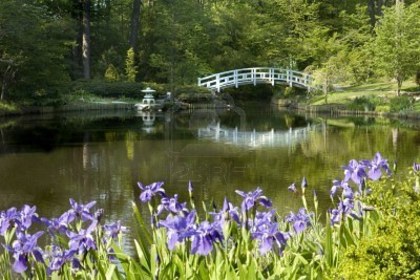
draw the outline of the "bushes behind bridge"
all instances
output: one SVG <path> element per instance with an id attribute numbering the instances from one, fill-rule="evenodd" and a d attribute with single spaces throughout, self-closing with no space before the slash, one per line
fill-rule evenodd
<path id="1" fill-rule="evenodd" d="M 148 87 L 149 87 L 155 90 L 157 95 L 165 94 L 168 92 L 173 92 L 175 96 L 183 94 L 183 95 L 196 94 L 204 94 L 209 92 L 207 89 L 193 85 L 172 86 L 169 84 L 162 84 L 147 82 L 106 82 L 99 80 L 94 80 L 90 81 L 79 81 L 75 82 L 71 85 L 73 93 L 83 91 L 100 97 L 111 98 L 120 98 L 124 97 L 126 98 L 141 99 L 144 95 L 143 90 Z"/>

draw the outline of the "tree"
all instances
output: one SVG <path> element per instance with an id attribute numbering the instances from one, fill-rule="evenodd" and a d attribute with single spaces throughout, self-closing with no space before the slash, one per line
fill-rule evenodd
<path id="1" fill-rule="evenodd" d="M 104 76 L 105 80 L 110 81 L 118 81 L 120 80 L 120 76 L 118 72 L 118 71 L 113 64 L 110 64 L 107 69 Z"/>
<path id="2" fill-rule="evenodd" d="M 1 99 L 6 99 L 13 92 L 28 92 L 43 91 L 58 83 L 68 80 L 68 76 L 66 70 L 65 55 L 70 50 L 71 44 L 70 39 L 73 33 L 69 26 L 67 21 L 63 18 L 55 17 L 48 12 L 44 6 L 33 5 L 33 1 L 18 0 L 4 0 L 0 2 L 0 73 Z"/>
<path id="3" fill-rule="evenodd" d="M 397 95 L 400 96 L 401 87 L 404 80 L 410 75 L 415 74 L 419 66 L 420 48 L 420 42 L 419 38 L 420 30 L 420 22 L 417 17 L 420 13 L 420 7 L 419 2 L 413 4 L 405 8 L 404 3 L 397 0 L 395 7 L 384 9 L 384 16 L 380 20 L 375 30 L 376 34 L 375 44 L 374 48 L 376 61 L 379 71 L 396 80 L 397 84 Z"/>
<path id="4" fill-rule="evenodd" d="M 135 82 L 138 71 L 135 61 L 135 53 L 132 47 L 127 51 L 126 66 L 125 70 L 127 79 L 130 82 Z"/>
<path id="5" fill-rule="evenodd" d="M 138 52 L 138 36 L 140 20 L 140 12 L 141 0 L 133 0 L 132 9 L 131 21 L 130 28 L 130 32 L 129 43 L 135 54 Z"/>
<path id="6" fill-rule="evenodd" d="M 91 36 L 90 25 L 91 12 L 90 14 L 91 8 L 91 1 L 89 0 L 83 0 L 83 20 L 82 18 L 83 28 L 82 50 L 83 68 L 83 75 L 85 79 L 90 79 L 91 71 L 90 72 L 91 56 Z"/>

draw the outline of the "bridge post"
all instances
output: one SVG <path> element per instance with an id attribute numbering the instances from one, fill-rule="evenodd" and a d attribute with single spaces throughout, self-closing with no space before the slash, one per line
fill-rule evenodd
<path id="1" fill-rule="evenodd" d="M 216 74 L 216 89 L 219 94 L 220 92 L 220 74 L 218 74 L 220 73 Z"/>
<path id="2" fill-rule="evenodd" d="M 289 86 L 292 87 L 293 85 L 293 72 L 289 70 L 287 71 L 288 73 L 288 78 Z"/>
<path id="3" fill-rule="evenodd" d="M 234 78 L 235 88 L 238 88 L 238 70 L 234 70 Z"/>
<path id="4" fill-rule="evenodd" d="M 252 68 L 252 78 L 254 86 L 256 86 L 256 69 L 254 68 Z"/>
<path id="5" fill-rule="evenodd" d="M 273 68 L 269 68 L 269 72 L 270 80 L 273 87 L 275 85 L 274 76 L 274 70 Z"/>

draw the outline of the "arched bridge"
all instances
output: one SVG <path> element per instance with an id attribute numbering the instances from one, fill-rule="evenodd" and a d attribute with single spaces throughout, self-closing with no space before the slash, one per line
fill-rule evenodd
<path id="1" fill-rule="evenodd" d="M 274 85 L 277 83 L 298 87 L 305 88 L 309 91 L 311 88 L 312 81 L 313 79 L 311 75 L 306 73 L 287 69 L 263 67 L 257 67 L 253 68 L 249 68 L 237 69 L 218 73 L 207 76 L 206 77 L 198 78 L 198 86 L 205 87 L 220 92 L 221 89 L 231 87 L 239 87 L 240 85 L 251 84 L 255 84 L 253 85 L 264 83 Z"/>

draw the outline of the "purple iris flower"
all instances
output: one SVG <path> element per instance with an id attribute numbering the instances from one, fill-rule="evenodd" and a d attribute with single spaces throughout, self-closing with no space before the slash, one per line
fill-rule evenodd
<path id="1" fill-rule="evenodd" d="M 163 196 L 161 197 L 165 196 L 165 191 L 162 187 L 162 184 L 163 186 L 164 182 L 155 182 L 149 185 L 145 186 L 143 186 L 141 182 L 137 182 L 138 186 L 142 191 L 142 192 L 139 197 L 142 202 L 147 202 L 151 200 L 153 196 L 158 195 Z"/>
<path id="2" fill-rule="evenodd" d="M 349 198 L 344 198 L 343 200 L 339 202 L 338 208 L 340 209 L 343 214 L 350 214 L 354 207 L 354 200 Z"/>
<path id="3" fill-rule="evenodd" d="M 240 222 L 240 216 L 239 212 L 238 207 L 235 206 L 230 202 L 225 197 L 222 209 L 222 211 L 228 214 L 231 219 L 232 219 L 239 224 Z"/>
<path id="4" fill-rule="evenodd" d="M 338 180 L 333 180 L 333 186 L 331 187 L 330 194 L 331 197 L 334 197 L 336 193 L 339 188 L 342 188 L 343 184 L 347 184 L 346 182 Z"/>
<path id="5" fill-rule="evenodd" d="M 264 255 L 268 252 L 273 249 L 273 245 L 276 247 L 276 251 L 280 256 L 289 237 L 288 234 L 282 232 L 278 230 L 278 223 L 266 223 L 258 227 L 257 231 L 253 232 L 252 235 L 253 238 L 259 241 L 259 250 L 260 254 Z"/>
<path id="6" fill-rule="evenodd" d="M 192 234 L 191 241 L 192 239 L 191 250 L 192 254 L 207 255 L 212 251 L 213 247 L 213 243 L 217 241 L 222 241 L 222 233 L 221 229 L 217 223 L 210 223 L 207 221 L 203 221 L 198 227 Z"/>
<path id="7" fill-rule="evenodd" d="M 305 208 L 300 208 L 298 212 L 296 214 L 292 212 L 287 216 L 286 216 L 285 220 L 290 223 L 293 224 L 293 228 L 296 233 L 299 233 L 305 230 L 311 224 L 310 220 L 311 216 L 307 212 Z"/>
<path id="8" fill-rule="evenodd" d="M 70 251 L 76 252 L 80 254 L 83 254 L 91 249 L 95 250 L 96 248 L 96 243 L 92 234 L 96 229 L 97 225 L 97 221 L 93 221 L 90 226 L 86 229 L 81 229 L 80 231 L 76 232 L 68 231 L 66 235 L 70 238 L 68 243 Z"/>
<path id="9" fill-rule="evenodd" d="M 46 258 L 49 260 L 47 270 L 47 275 L 51 275 L 52 272 L 60 270 L 66 263 L 70 262 L 72 263 L 74 268 L 78 268 L 78 266 L 73 265 L 79 263 L 79 267 L 80 267 L 80 261 L 77 260 L 74 255 L 77 252 L 69 250 L 64 250 L 60 247 L 55 245 L 53 245 L 50 250 L 51 251 L 46 252 Z"/>
<path id="10" fill-rule="evenodd" d="M 19 216 L 17 220 L 18 225 L 20 229 L 20 230 L 24 231 L 30 228 L 31 225 L 34 220 L 38 220 L 38 217 L 36 213 L 36 206 L 31 207 L 25 204 L 19 212 Z"/>
<path id="11" fill-rule="evenodd" d="M 374 181 L 378 180 L 382 175 L 382 170 L 383 170 L 389 175 L 391 172 L 387 160 L 382 158 L 381 154 L 379 152 L 377 153 L 376 153 L 372 161 L 368 161 L 369 170 L 367 174 L 370 179 Z"/>
<path id="12" fill-rule="evenodd" d="M 113 239 L 117 238 L 119 234 L 126 231 L 127 229 L 126 227 L 121 225 L 121 221 L 118 220 L 117 222 L 114 222 L 107 224 L 104 225 L 103 228 L 105 235 L 105 236 L 109 237 Z"/>
<path id="13" fill-rule="evenodd" d="M 360 185 L 364 178 L 366 178 L 366 174 L 365 170 L 366 166 L 364 164 L 360 163 L 355 160 L 351 160 L 348 166 L 344 166 L 344 172 L 345 176 L 344 181 L 347 182 L 351 179 L 352 181 L 358 185 Z"/>
<path id="14" fill-rule="evenodd" d="M 32 254 L 36 261 L 40 262 L 44 262 L 43 257 L 43 253 L 41 249 L 37 245 L 37 239 L 43 234 L 42 230 L 32 235 L 21 232 L 16 232 L 17 240 L 13 241 L 11 247 L 8 248 L 11 253 L 12 251 L 13 257 L 16 260 L 12 266 L 13 270 L 18 273 L 22 273 L 28 269 L 29 258 Z"/>
<path id="15" fill-rule="evenodd" d="M 333 208 L 335 209 L 330 210 L 330 219 L 331 225 L 339 224 L 341 220 L 342 216 L 342 212 L 338 209 L 337 209 Z"/>
<path id="16" fill-rule="evenodd" d="M 244 198 L 244 199 L 241 205 L 242 211 L 245 212 L 249 210 L 254 207 L 255 204 L 258 203 L 263 206 L 268 208 L 272 206 L 271 202 L 266 196 L 262 196 L 262 191 L 259 187 L 254 191 L 253 191 L 246 193 L 242 191 L 238 190 L 234 191 L 238 194 Z"/>
<path id="17" fill-rule="evenodd" d="M 178 196 L 176 193 L 173 198 L 166 197 L 162 197 L 160 206 L 158 204 L 157 211 L 157 215 L 159 215 L 165 210 L 171 213 L 176 214 L 180 213 L 181 212 L 187 213 L 189 212 L 187 208 L 186 207 L 186 203 L 179 203 L 178 200 Z"/>
<path id="18" fill-rule="evenodd" d="M 19 213 L 15 207 L 12 207 L 5 211 L 1 211 L 0 214 L 0 235 L 4 236 L 6 232 L 7 232 L 11 225 L 13 225 L 19 214 Z"/>
<path id="19" fill-rule="evenodd" d="M 275 210 L 273 209 L 269 210 L 271 211 L 261 212 L 257 211 L 254 220 L 251 224 L 254 226 L 251 229 L 251 231 L 256 230 L 254 231 L 258 230 L 259 227 L 264 226 L 267 224 L 271 224 L 273 221 L 274 216 L 275 218 Z"/>
<path id="20" fill-rule="evenodd" d="M 240 222 L 240 216 L 239 212 L 238 207 L 236 207 L 230 202 L 225 197 L 222 209 L 218 212 L 210 212 L 210 213 L 213 217 L 214 221 L 220 224 L 220 226 L 223 226 L 224 222 L 230 219 L 234 221 L 239 224 Z"/>
<path id="21" fill-rule="evenodd" d="M 173 250 L 177 242 L 181 242 L 187 237 L 191 236 L 191 231 L 194 230 L 194 224 L 196 217 L 196 211 L 192 211 L 186 216 L 177 215 L 175 216 L 169 215 L 166 219 L 159 222 L 159 226 L 163 226 L 167 229 L 168 241 L 168 249 Z"/>
<path id="22" fill-rule="evenodd" d="M 72 208 L 71 210 L 67 211 L 64 213 L 58 218 L 46 219 L 48 218 L 41 218 L 41 221 L 47 226 L 48 230 L 49 233 L 54 235 L 57 232 L 64 234 L 68 229 L 71 223 L 75 220 L 76 216 Z"/>
<path id="23" fill-rule="evenodd" d="M 352 200 L 354 197 L 354 193 L 351 187 L 346 184 L 347 185 L 343 185 L 343 189 L 342 196 L 345 200 L 347 198 Z"/>
<path id="24" fill-rule="evenodd" d="M 96 201 L 92 201 L 84 205 L 84 204 L 77 203 L 74 199 L 70 198 L 70 204 L 72 208 L 70 211 L 72 210 L 76 217 L 82 217 L 80 218 L 84 221 L 94 220 L 95 219 L 94 215 L 90 212 L 90 208 L 92 208 L 96 203 Z M 72 213 L 73 212 L 69 212 L 70 216 Z"/>
<path id="25" fill-rule="evenodd" d="M 294 181 L 288 188 L 288 190 L 294 193 L 298 192 L 297 191 Z"/>

